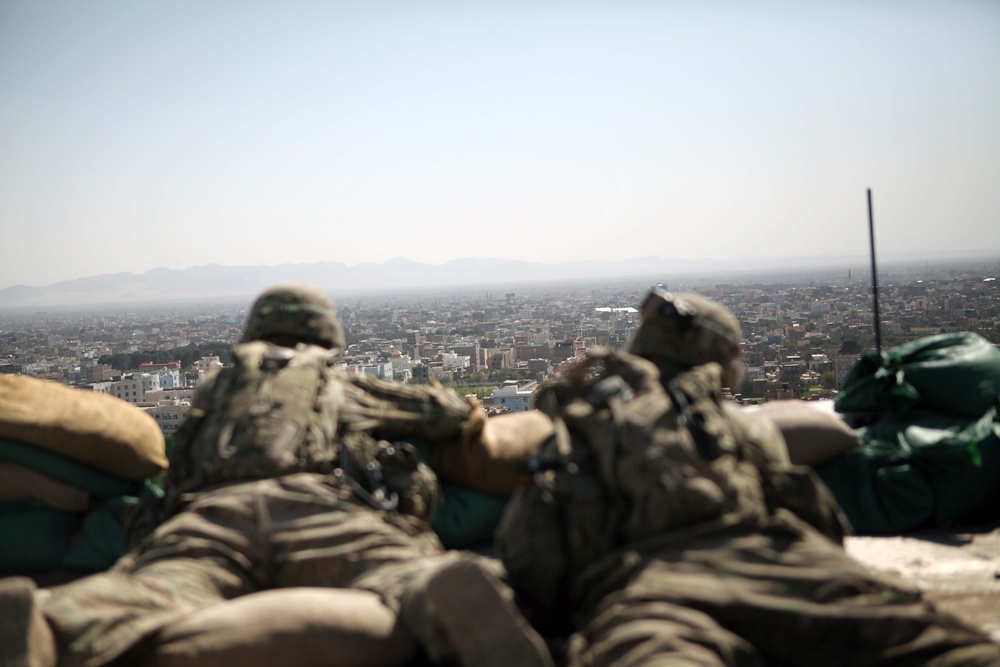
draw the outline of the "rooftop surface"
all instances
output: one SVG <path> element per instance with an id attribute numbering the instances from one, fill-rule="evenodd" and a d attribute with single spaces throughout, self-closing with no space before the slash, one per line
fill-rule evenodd
<path id="1" fill-rule="evenodd" d="M 949 531 L 938 529 L 913 532 L 904 535 L 875 537 L 855 536 L 847 538 L 846 545 L 848 553 L 877 572 L 915 586 L 942 609 L 950 612 L 989 633 L 995 641 L 1000 641 L 1000 524 Z"/>

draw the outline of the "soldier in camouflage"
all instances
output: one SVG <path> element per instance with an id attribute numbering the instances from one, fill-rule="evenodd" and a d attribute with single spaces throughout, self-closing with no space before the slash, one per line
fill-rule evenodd
<path id="1" fill-rule="evenodd" d="M 417 457 L 411 441 L 443 446 L 479 438 L 485 417 L 474 406 L 442 387 L 417 387 L 346 374 L 335 363 L 346 341 L 332 305 L 320 291 L 302 284 L 282 284 L 262 293 L 251 308 L 242 341 L 233 348 L 235 364 L 200 382 L 189 416 L 178 434 L 165 485 L 164 503 L 144 508 L 150 532 L 110 570 L 46 591 L 33 591 L 30 579 L 0 581 L 0 604 L 4 625 L 0 633 L 0 667 L 100 666 L 114 662 L 141 662 L 165 624 L 214 604 L 260 590 L 302 586 L 358 589 L 375 593 L 396 613 L 430 658 L 440 663 L 468 665 L 551 665 L 551 659 L 541 638 L 528 626 L 495 572 L 478 558 L 446 554 L 428 523 L 438 495 L 437 478 Z"/>
<path id="2" fill-rule="evenodd" d="M 916 592 L 882 580 L 850 558 L 842 548 L 845 527 L 835 501 L 809 470 L 789 466 L 779 431 L 761 421 L 745 418 L 723 405 L 722 388 L 738 382 L 741 332 L 737 320 L 722 305 L 694 294 L 673 295 L 657 288 L 647 297 L 629 353 L 596 352 L 565 381 L 548 387 L 536 396 L 536 406 L 553 420 L 556 435 L 532 462 L 537 483 L 514 494 L 498 534 L 498 551 L 535 624 L 546 634 L 565 636 L 565 662 L 571 667 L 662 665 L 756 667 L 768 665 L 812 667 L 870 665 L 938 667 L 1000 665 L 1000 647 L 978 631 L 935 609 Z"/>

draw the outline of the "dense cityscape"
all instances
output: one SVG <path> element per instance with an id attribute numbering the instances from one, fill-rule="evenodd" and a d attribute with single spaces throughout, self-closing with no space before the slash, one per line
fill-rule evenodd
<path id="1" fill-rule="evenodd" d="M 640 302 L 655 281 L 675 292 L 695 291 L 723 302 L 737 315 L 742 326 L 745 372 L 739 387 L 730 387 L 730 397 L 737 402 L 759 402 L 789 398 L 830 398 L 863 353 L 875 348 L 873 299 L 869 272 L 846 269 L 807 275 L 681 277 L 675 280 L 542 284 L 416 293 L 335 297 L 348 342 L 341 361 L 348 372 L 367 373 L 404 382 L 438 381 L 478 397 L 490 413 L 532 409 L 532 395 L 540 382 L 561 376 L 590 348 L 601 344 L 622 350 L 635 330 Z M 194 386 L 204 373 L 229 362 L 228 347 L 238 340 L 252 296 L 241 302 L 156 304 L 0 314 L 0 372 L 33 376 L 113 395 L 150 411 L 166 433 L 174 432 L 186 413 Z M 1000 291 L 996 279 L 1000 266 L 982 265 L 897 268 L 880 273 L 879 298 L 880 344 L 885 348 L 944 331 L 973 331 L 994 343 L 1000 342 Z"/>

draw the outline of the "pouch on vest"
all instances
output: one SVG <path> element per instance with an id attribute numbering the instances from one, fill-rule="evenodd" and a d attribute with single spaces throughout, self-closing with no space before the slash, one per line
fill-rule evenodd
<path id="1" fill-rule="evenodd" d="M 428 465 L 422 461 L 415 447 L 407 442 L 378 440 L 363 431 L 342 435 L 341 466 L 353 483 L 354 490 L 361 498 L 375 509 L 399 512 L 429 523 L 440 499 L 440 488 L 437 478 Z"/>

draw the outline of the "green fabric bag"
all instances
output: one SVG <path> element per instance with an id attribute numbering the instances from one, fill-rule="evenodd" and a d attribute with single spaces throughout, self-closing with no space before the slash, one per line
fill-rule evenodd
<path id="1" fill-rule="evenodd" d="M 37 500 L 0 501 L 0 572 L 4 575 L 33 573 L 60 568 L 66 555 L 70 551 L 81 522 L 81 515 L 54 509 Z"/>
<path id="2" fill-rule="evenodd" d="M 121 496 L 103 501 L 84 515 L 80 531 L 79 538 L 63 559 L 63 566 L 68 569 L 90 572 L 105 571 L 127 552 L 123 527 L 126 510 L 137 500 L 132 496 Z"/>
<path id="3" fill-rule="evenodd" d="M 995 407 L 978 419 L 946 414 L 932 410 L 912 410 L 904 415 L 889 416 L 856 431 L 864 444 L 817 468 L 816 472 L 831 490 L 857 534 L 890 534 L 927 527 L 943 527 L 999 519 L 1000 517 L 1000 436 L 1000 424 Z"/>
<path id="4" fill-rule="evenodd" d="M 20 441 L 0 438 L 0 460 L 15 462 L 86 491 L 100 502 L 83 514 L 74 514 L 50 508 L 39 501 L 14 501 L 0 503 L 0 568 L 11 573 L 29 573 L 62 568 L 90 572 L 105 570 L 125 553 L 124 518 L 127 507 L 134 503 L 144 483 L 120 478 L 78 461 Z"/>
<path id="5" fill-rule="evenodd" d="M 509 500 L 506 496 L 494 495 L 453 483 L 441 482 L 441 497 L 431 520 L 432 528 L 447 549 L 470 549 L 492 545 L 495 531 L 499 524 L 501 516 Z M 425 441 L 414 438 L 410 440 L 419 455 L 424 461 L 429 462 L 433 460 L 431 453 L 432 445 Z"/>
<path id="6" fill-rule="evenodd" d="M 441 500 L 432 518 L 432 527 L 445 547 L 449 549 L 470 549 L 492 545 L 494 534 L 509 499 L 504 496 L 489 494 L 455 484 L 441 484 Z"/>
<path id="7" fill-rule="evenodd" d="M 852 369 L 835 404 L 837 411 L 869 423 L 856 431 L 864 444 L 815 470 L 839 502 L 856 532 L 874 534 L 896 533 L 923 527 L 942 527 L 1000 518 L 1000 483 L 1000 427 L 997 415 L 1000 408 L 1000 349 L 976 333 L 962 332 L 922 338 L 878 354 L 869 351 Z"/>
<path id="8" fill-rule="evenodd" d="M 843 390 L 836 399 L 835 406 L 840 413 L 870 413 L 903 412 L 915 408 L 928 408 L 947 413 L 978 419 L 990 408 L 1000 404 L 1000 349 L 976 333 L 962 332 L 925 337 L 881 353 L 867 352 L 852 369 L 845 381 Z"/>

